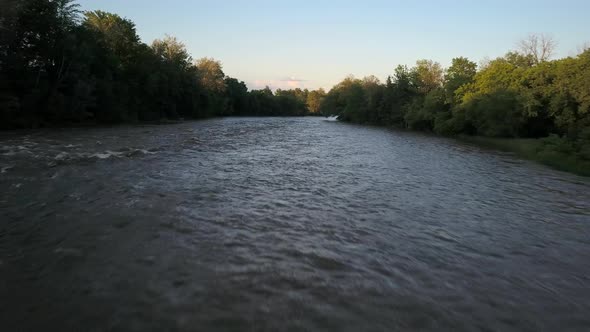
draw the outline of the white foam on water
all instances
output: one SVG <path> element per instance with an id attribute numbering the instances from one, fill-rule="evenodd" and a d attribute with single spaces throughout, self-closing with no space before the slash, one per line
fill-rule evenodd
<path id="1" fill-rule="evenodd" d="M 55 159 L 53 160 L 59 161 L 63 161 L 67 159 L 69 159 L 70 155 L 66 152 L 61 152 L 53 158 Z"/>
<path id="2" fill-rule="evenodd" d="M 115 157 L 120 157 L 125 153 L 120 152 L 106 151 L 102 153 L 95 153 L 90 155 L 86 155 L 87 158 L 110 159 L 108 158 Z"/>
<path id="3" fill-rule="evenodd" d="M 157 152 L 147 150 L 143 149 L 139 149 L 135 151 L 140 152 L 144 154 L 149 155 L 157 154 Z"/>
<path id="4" fill-rule="evenodd" d="M 7 173 L 9 169 L 10 170 L 12 169 L 16 166 L 12 165 L 7 166 L 3 167 L 0 170 L 0 174 Z"/>

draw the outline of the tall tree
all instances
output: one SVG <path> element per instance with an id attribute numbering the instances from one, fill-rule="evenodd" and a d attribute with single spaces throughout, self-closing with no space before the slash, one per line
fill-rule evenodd
<path id="1" fill-rule="evenodd" d="M 310 91 L 307 97 L 306 104 L 308 109 L 310 113 L 315 114 L 319 114 L 320 112 L 320 108 L 323 101 L 326 96 L 326 93 L 324 89 L 321 88 L 317 90 Z"/>
<path id="2" fill-rule="evenodd" d="M 446 94 L 447 103 L 454 104 L 461 100 L 462 96 L 460 95 L 456 95 L 457 90 L 461 87 L 467 84 L 472 83 L 477 71 L 477 64 L 464 57 L 452 58 L 452 64 L 446 71 L 444 79 L 444 87 Z"/>
<path id="3" fill-rule="evenodd" d="M 140 39 L 136 32 L 135 24 L 129 20 L 123 18 L 118 15 L 101 11 L 85 12 L 85 18 L 84 25 L 89 29 L 96 32 L 101 41 L 109 48 L 120 61 L 126 64 L 131 63 L 136 55 L 140 46 Z"/>
<path id="4" fill-rule="evenodd" d="M 212 92 L 223 92 L 225 89 L 225 85 L 224 81 L 225 75 L 222 68 L 221 62 L 217 61 L 212 58 L 202 58 L 197 60 L 195 64 L 199 74 L 201 85 L 208 90 Z"/>
<path id="5" fill-rule="evenodd" d="M 71 0 L 25 0 L 19 3 L 7 3 L 16 6 L 2 13 L 2 46 L 0 46 L 0 69 L 4 80 L 11 82 L 11 86 L 1 88 L 9 91 L 21 104 L 21 110 L 25 111 L 24 117 L 42 118 L 59 110 L 58 90 L 68 75 L 73 63 L 75 55 L 73 48 L 79 12 L 78 5 Z"/>
<path id="6" fill-rule="evenodd" d="M 443 82 L 443 74 L 444 72 L 442 66 L 437 62 L 430 60 L 424 59 L 416 61 L 416 66 L 412 69 L 412 73 L 414 82 L 414 86 L 418 89 L 419 92 L 425 94 L 433 90 L 442 86 Z"/>
<path id="7" fill-rule="evenodd" d="M 187 68 L 190 66 L 192 59 L 190 55 L 187 50 L 185 45 L 175 37 L 168 35 L 161 39 L 157 39 L 152 42 L 152 48 L 157 57 L 161 58 L 161 59 L 178 66 L 182 68 Z"/>
<path id="8" fill-rule="evenodd" d="M 519 49 L 524 55 L 532 57 L 534 64 L 538 64 L 549 60 L 553 54 L 557 45 L 556 41 L 549 36 L 542 34 L 532 34 L 521 40 L 518 44 Z"/>

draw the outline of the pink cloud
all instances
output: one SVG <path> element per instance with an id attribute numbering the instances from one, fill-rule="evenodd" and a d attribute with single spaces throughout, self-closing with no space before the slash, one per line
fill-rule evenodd
<path id="1" fill-rule="evenodd" d="M 267 86 L 271 88 L 272 91 L 279 89 L 294 89 L 299 88 L 304 89 L 307 81 L 302 79 L 300 79 L 293 77 L 288 77 L 290 78 L 271 80 L 256 80 L 247 85 L 252 89 L 263 89 Z"/>

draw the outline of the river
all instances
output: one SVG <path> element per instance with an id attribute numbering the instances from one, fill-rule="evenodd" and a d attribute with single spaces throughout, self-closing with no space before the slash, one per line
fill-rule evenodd
<path id="1" fill-rule="evenodd" d="M 127 126 L 0 133 L 0 329 L 4 331 L 437 331 L 590 331 L 590 180 L 454 140 L 383 128 L 356 126 L 318 118 L 224 118 L 161 126 Z"/>

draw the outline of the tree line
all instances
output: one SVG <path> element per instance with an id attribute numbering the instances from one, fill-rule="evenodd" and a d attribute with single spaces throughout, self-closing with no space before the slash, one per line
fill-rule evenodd
<path id="1" fill-rule="evenodd" d="M 244 82 L 225 75 L 220 62 L 210 58 L 193 59 L 182 42 L 171 36 L 155 40 L 149 45 L 140 41 L 133 22 L 116 14 L 99 11 L 81 12 L 74 0 L 4 0 L 0 5 L 0 128 L 27 128 L 60 124 L 99 123 L 110 123 L 236 115 L 278 116 L 289 115 L 304 115 L 319 111 L 319 99 L 324 95 L 324 91 L 293 90 L 272 92 L 269 88 L 249 91 Z"/>
<path id="2" fill-rule="evenodd" d="M 341 120 L 358 123 L 389 125 L 433 132 L 445 135 L 470 135 L 512 138 L 543 138 L 543 145 L 538 152 L 545 155 L 541 159 L 554 159 L 564 155 L 576 157 L 574 163 L 590 165 L 590 49 L 582 50 L 579 55 L 556 60 L 549 60 L 555 44 L 552 39 L 539 35 L 532 35 L 520 43 L 519 50 L 509 52 L 504 56 L 486 62 L 479 66 L 474 62 L 464 57 L 453 58 L 451 66 L 445 69 L 438 63 L 431 60 L 418 60 L 412 68 L 400 64 L 383 84 L 374 76 L 358 79 L 350 75 L 329 91 L 321 104 L 320 111 L 324 114 L 338 115 Z"/>

